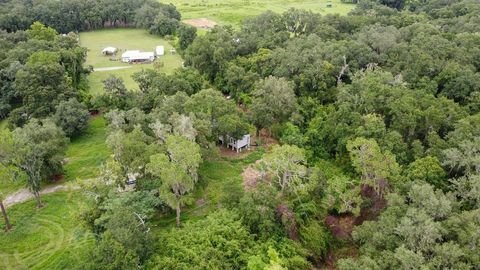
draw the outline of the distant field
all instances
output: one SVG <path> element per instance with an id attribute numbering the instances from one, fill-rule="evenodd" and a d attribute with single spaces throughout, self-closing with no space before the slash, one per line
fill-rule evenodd
<path id="1" fill-rule="evenodd" d="M 103 85 L 102 80 L 113 74 L 123 79 L 128 89 L 133 90 L 136 88 L 136 83 L 129 77 L 134 73 L 147 68 L 152 68 L 153 64 L 129 64 L 118 61 L 111 61 L 109 56 L 103 56 L 101 52 L 103 48 L 110 46 L 116 47 L 120 50 L 129 50 L 154 51 L 156 46 L 161 45 L 165 46 L 165 55 L 158 60 L 164 62 L 163 72 L 168 73 L 181 66 L 182 60 L 180 56 L 170 54 L 171 44 L 166 40 L 150 34 L 145 30 L 141 29 L 105 29 L 96 31 L 80 33 L 80 40 L 81 46 L 88 48 L 86 65 L 91 65 L 95 68 L 126 66 L 130 68 L 120 70 L 106 71 L 100 71 L 94 72 L 89 76 L 90 86 L 90 90 L 92 94 L 98 94 L 103 92 Z M 117 55 L 118 59 L 121 55 L 120 51 Z"/>
<path id="2" fill-rule="evenodd" d="M 271 10 L 280 13 L 291 8 L 304 9 L 321 14 L 336 13 L 345 15 L 354 8 L 355 4 L 345 4 L 338 0 L 327 1 L 309 0 L 223 0 L 175 0 L 165 1 L 161 0 L 160 2 L 170 2 L 176 6 L 182 14 L 182 19 L 203 18 L 211 19 L 220 24 L 226 24 L 239 25 L 244 18 L 257 15 L 267 10 Z M 326 7 L 330 3 L 332 7 Z"/>

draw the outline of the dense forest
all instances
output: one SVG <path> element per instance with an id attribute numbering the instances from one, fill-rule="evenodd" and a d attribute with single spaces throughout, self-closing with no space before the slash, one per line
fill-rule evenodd
<path id="1" fill-rule="evenodd" d="M 102 113 L 108 123 L 107 144 L 114 155 L 102 166 L 100 180 L 82 188 L 93 197 L 90 207 L 77 214 L 79 221 L 95 234 L 95 246 L 86 253 L 83 264 L 75 267 L 90 269 L 321 269 L 336 255 L 335 267 L 342 269 L 480 269 L 480 2 L 473 0 L 381 1 L 359 1 L 349 16 L 321 15 L 304 10 L 292 9 L 282 14 L 268 11 L 259 16 L 247 18 L 240 27 L 218 26 L 198 37 L 193 28 L 180 23 L 181 16 L 174 6 L 150 1 L 103 0 L 31 1 L 12 0 L 0 4 L 0 117 L 9 120 L 9 129 L 0 130 L 0 175 L 5 178 L 24 178 L 41 206 L 40 183 L 50 176 L 61 173 L 67 142 L 86 130 L 90 113 Z M 104 95 L 89 95 L 87 82 L 90 69 L 84 65 L 87 50 L 79 46 L 76 32 L 106 27 L 139 27 L 159 36 L 174 35 L 186 65 L 170 75 L 149 68 L 133 75 L 139 89 L 127 89 L 121 79 L 112 76 L 104 81 Z M 201 162 L 215 157 L 219 137 L 241 138 L 248 133 L 256 136 L 261 147 L 265 141 L 264 154 L 255 166 L 262 177 L 249 187 L 221 191 L 226 194 L 215 210 L 203 219 L 181 222 L 182 209 L 194 202 L 194 192 L 205 180 L 198 176 Z M 173 213 L 176 226 L 157 234 L 151 232 L 152 220 L 164 213 Z M 132 178 L 136 181 L 135 189 L 122 192 Z"/>

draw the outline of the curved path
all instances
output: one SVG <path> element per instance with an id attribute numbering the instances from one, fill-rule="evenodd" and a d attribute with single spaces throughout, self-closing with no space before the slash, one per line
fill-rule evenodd
<path id="1" fill-rule="evenodd" d="M 9 207 L 15 204 L 21 203 L 34 198 L 34 196 L 28 189 L 24 188 L 21 189 L 11 194 L 7 195 L 4 201 L 3 200 L 5 207 Z M 61 184 L 59 185 L 51 186 L 44 189 L 40 191 L 40 195 L 48 194 L 51 193 L 59 191 L 63 191 L 75 189 L 79 189 L 81 187 L 74 185 L 69 185 Z"/>

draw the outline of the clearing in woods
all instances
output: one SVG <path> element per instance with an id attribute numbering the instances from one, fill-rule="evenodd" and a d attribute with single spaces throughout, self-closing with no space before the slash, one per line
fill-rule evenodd
<path id="1" fill-rule="evenodd" d="M 265 0 L 171 0 L 170 2 L 176 6 L 181 13 L 184 20 L 203 18 L 207 18 L 221 25 L 227 24 L 239 26 L 243 19 L 257 15 L 267 10 L 271 10 L 280 13 L 292 8 L 309 10 L 316 13 L 325 14 L 335 13 L 336 14 L 345 15 L 355 7 L 355 4 L 343 3 L 339 0 Z"/>
<path id="2" fill-rule="evenodd" d="M 124 50 L 137 50 L 149 52 L 155 51 L 155 47 L 161 45 L 165 46 L 165 55 L 155 61 L 163 62 L 163 67 L 160 68 L 161 72 L 171 73 L 177 68 L 182 66 L 182 58 L 177 54 L 171 54 L 170 51 L 173 48 L 170 42 L 157 36 L 149 34 L 145 29 L 123 28 L 121 29 L 105 29 L 80 33 L 80 42 L 81 46 L 88 48 L 87 59 L 85 66 L 91 65 L 93 68 L 102 70 L 92 72 L 89 76 L 90 93 L 95 95 L 103 93 L 103 85 L 102 81 L 111 75 L 114 75 L 123 79 L 128 90 L 136 90 L 137 85 L 131 77 L 132 74 L 143 69 L 153 68 L 153 64 L 131 64 L 110 60 L 111 57 L 102 55 L 101 51 L 106 47 L 112 46 L 119 50 L 115 58 L 119 59 Z M 121 67 L 124 69 L 115 69 L 115 67 Z"/>

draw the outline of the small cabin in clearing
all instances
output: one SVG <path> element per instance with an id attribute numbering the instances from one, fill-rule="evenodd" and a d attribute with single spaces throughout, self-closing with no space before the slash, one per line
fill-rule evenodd
<path id="1" fill-rule="evenodd" d="M 219 137 L 220 142 L 223 144 L 225 144 L 226 143 L 228 148 L 230 148 L 230 147 L 238 153 L 239 152 L 246 148 L 247 149 L 249 149 L 251 144 L 251 139 L 250 134 L 247 134 L 242 137 L 242 138 L 237 140 L 229 136 L 226 137 L 226 141 L 224 141 L 224 137 L 223 136 Z"/>
<path id="2" fill-rule="evenodd" d="M 117 48 L 113 47 L 107 47 L 103 49 L 102 52 L 103 55 L 115 55 L 117 51 Z"/>

